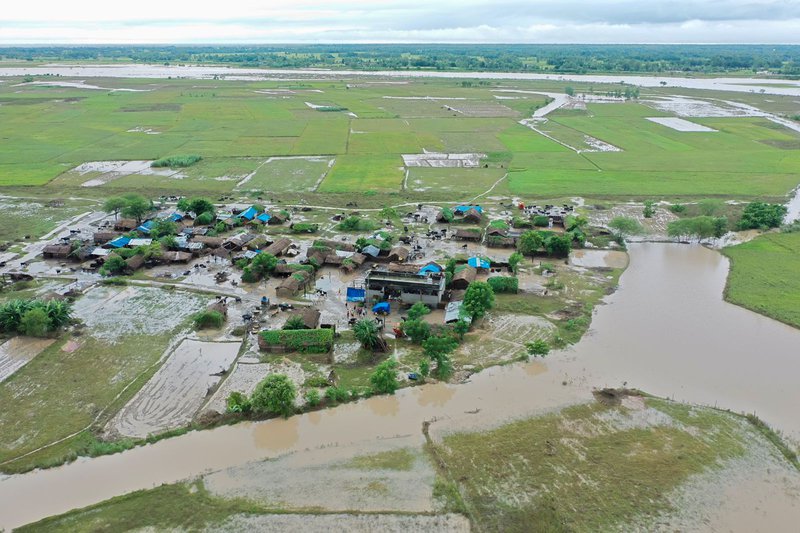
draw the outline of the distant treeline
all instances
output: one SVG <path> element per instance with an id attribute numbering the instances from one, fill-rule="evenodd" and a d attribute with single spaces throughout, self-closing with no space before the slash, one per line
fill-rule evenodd
<path id="1" fill-rule="evenodd" d="M 800 46 L 784 45 L 462 45 L 362 45 L 279 45 L 115 46 L 52 46 L 0 48 L 0 58 L 16 60 L 75 61 L 86 60 L 161 63 L 209 63 L 272 68 L 332 68 L 366 70 L 389 69 L 410 69 L 579 73 L 658 73 L 685 72 L 689 73 L 768 72 L 785 76 L 800 76 Z"/>

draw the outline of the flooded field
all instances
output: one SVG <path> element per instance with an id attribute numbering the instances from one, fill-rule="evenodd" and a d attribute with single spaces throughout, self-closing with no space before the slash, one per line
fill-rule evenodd
<path id="1" fill-rule="evenodd" d="M 0 346 L 0 382 L 4 381 L 12 375 L 54 342 L 54 339 L 43 339 L 28 337 L 18 336 L 10 339 Z"/>
<path id="2" fill-rule="evenodd" d="M 612 268 L 625 268 L 628 263 L 628 255 L 624 252 L 618 251 L 596 250 L 576 250 L 570 254 L 570 262 L 572 265 L 589 268 L 601 268 L 605 267 Z"/>
<path id="3" fill-rule="evenodd" d="M 133 437 L 144 437 L 183 425 L 189 422 L 202 404 L 208 392 L 221 378 L 220 372 L 228 370 L 238 352 L 240 344 L 235 342 L 217 343 L 186 339 L 169 356 L 166 362 L 138 393 L 120 412 L 111 423 L 113 430 L 121 435 Z"/>

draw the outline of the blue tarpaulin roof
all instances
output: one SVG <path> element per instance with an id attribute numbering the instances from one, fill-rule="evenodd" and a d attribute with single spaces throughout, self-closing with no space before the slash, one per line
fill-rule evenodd
<path id="1" fill-rule="evenodd" d="M 184 216 L 178 213 L 173 213 L 169 218 L 170 221 L 174 222 L 178 222 L 182 220 Z"/>
<path id="2" fill-rule="evenodd" d="M 379 302 L 373 306 L 372 311 L 375 313 L 386 313 L 386 314 L 390 313 L 390 304 L 387 302 Z"/>
<path id="3" fill-rule="evenodd" d="M 361 302 L 365 301 L 365 289 L 356 288 L 352 287 L 348 287 L 346 293 L 346 300 L 349 302 Z"/>
<path id="4" fill-rule="evenodd" d="M 263 213 L 255 217 L 260 221 L 266 223 L 273 217 L 267 213 Z"/>
<path id="5" fill-rule="evenodd" d="M 438 273 L 442 272 L 442 267 L 434 263 L 429 263 L 420 269 L 419 272 L 420 274 L 429 273 Z"/>
<path id="6" fill-rule="evenodd" d="M 148 220 L 142 224 L 138 227 L 135 229 L 144 233 L 149 233 L 152 227 L 154 222 L 152 220 Z"/>
<path id="7" fill-rule="evenodd" d="M 109 242 L 108 245 L 113 247 L 116 248 L 120 248 L 124 247 L 129 243 L 131 239 L 130 238 L 125 236 L 121 236 Z"/>
<path id="8" fill-rule="evenodd" d="M 468 265 L 474 268 L 490 269 L 490 262 L 483 258 L 475 256 L 468 259 Z"/>
<path id="9" fill-rule="evenodd" d="M 455 208 L 456 213 L 457 212 L 464 213 L 470 210 L 471 209 L 475 209 L 478 213 L 482 213 L 483 211 L 482 207 L 478 205 L 471 206 L 469 205 L 460 205 Z"/>
<path id="10" fill-rule="evenodd" d="M 243 218 L 247 220 L 251 220 L 258 214 L 258 210 L 251 206 L 247 209 L 238 215 L 236 215 L 240 218 Z"/>

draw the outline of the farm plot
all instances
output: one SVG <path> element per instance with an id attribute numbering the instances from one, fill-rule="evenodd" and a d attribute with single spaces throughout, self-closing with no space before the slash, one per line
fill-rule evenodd
<path id="1" fill-rule="evenodd" d="M 406 183 L 406 189 L 416 192 L 444 192 L 456 194 L 459 199 L 464 198 L 468 195 L 476 196 L 485 192 L 495 185 L 491 193 L 506 194 L 508 190 L 504 181 L 500 181 L 506 173 L 505 169 L 497 168 L 418 168 L 409 168 Z"/>
<path id="2" fill-rule="evenodd" d="M 403 171 L 402 160 L 399 155 L 354 155 L 346 154 L 336 158 L 336 162 L 330 172 L 319 187 L 319 192 L 394 192 L 399 190 L 403 179 Z"/>
<path id="3" fill-rule="evenodd" d="M 83 321 L 94 337 L 113 344 L 128 335 L 155 335 L 174 330 L 194 313 L 204 308 L 208 301 L 206 297 L 191 293 L 178 291 L 166 291 L 154 288 L 131 286 L 121 288 L 106 286 L 98 286 L 89 291 L 75 303 L 74 310 L 75 317 Z"/>
<path id="4" fill-rule="evenodd" d="M 53 184 L 66 185 L 79 185 L 83 187 L 95 187 L 102 186 L 121 178 L 134 175 L 152 175 L 167 178 L 181 179 L 186 176 L 180 171 L 171 169 L 157 169 L 150 166 L 153 161 L 142 160 L 138 161 L 94 161 L 84 163 L 64 173 L 55 180 Z"/>
<path id="5" fill-rule="evenodd" d="M 56 228 L 60 224 L 78 215 L 86 213 L 95 207 L 93 202 L 81 200 L 64 200 L 63 206 L 57 207 L 41 201 L 0 198 L 0 241 L 10 241 L 21 240 L 27 236 L 37 238 Z"/>
<path id="6" fill-rule="evenodd" d="M 242 178 L 237 185 L 237 189 L 247 189 L 264 190 L 272 192 L 283 192 L 314 191 L 320 184 L 334 164 L 335 159 L 330 157 L 299 156 L 295 157 L 272 157 L 263 161 L 251 172 Z"/>
<path id="7" fill-rule="evenodd" d="M 532 315 L 496 314 L 490 314 L 481 329 L 477 332 L 480 336 L 472 342 L 465 343 L 460 346 L 454 357 L 454 361 L 465 364 L 489 365 L 504 361 L 510 361 L 526 353 L 525 343 L 538 339 L 548 339 L 557 328 L 546 319 Z"/>
<path id="8" fill-rule="evenodd" d="M 144 437 L 183 425 L 189 422 L 200 407 L 210 388 L 217 384 L 221 378 L 217 373 L 228 369 L 238 353 L 240 344 L 236 342 L 208 342 L 186 339 L 177 347 L 164 364 L 139 392 L 120 412 L 111 423 L 114 430 L 122 435 L 134 437 Z"/>
<path id="9" fill-rule="evenodd" d="M 18 336 L 10 339 L 0 346 L 0 382 L 4 381 L 21 368 L 54 342 L 54 339 L 42 339 Z"/>
<path id="10" fill-rule="evenodd" d="M 548 138 L 555 141 L 572 150 L 579 153 L 588 152 L 618 152 L 622 150 L 618 147 L 578 130 L 571 128 L 553 120 L 547 119 L 524 119 L 520 123 Z"/>
<path id="11" fill-rule="evenodd" d="M 206 409 L 224 413 L 226 409 L 226 402 L 229 394 L 236 391 L 251 395 L 258 383 L 271 373 L 278 373 L 288 375 L 299 389 L 305 381 L 305 374 L 300 364 L 290 361 L 286 359 L 271 363 L 255 363 L 243 356 L 237 363 L 229 376 L 225 380 L 207 404 Z"/>
<path id="12" fill-rule="evenodd" d="M 647 120 L 673 129 L 677 131 L 686 132 L 713 132 L 717 131 L 709 127 L 676 117 L 647 117 Z"/>
<path id="13" fill-rule="evenodd" d="M 487 158 L 485 154 L 477 153 L 449 153 L 427 152 L 420 154 L 403 154 L 402 157 L 406 167 L 422 167 L 445 168 L 463 167 L 464 168 L 476 168 L 480 166 L 481 159 Z"/>

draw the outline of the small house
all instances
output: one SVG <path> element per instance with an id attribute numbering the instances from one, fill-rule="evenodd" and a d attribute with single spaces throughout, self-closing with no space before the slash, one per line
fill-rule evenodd
<path id="1" fill-rule="evenodd" d="M 302 320 L 304 325 L 304 329 L 316 329 L 319 325 L 321 313 L 318 309 L 310 307 L 291 314 L 287 318 L 286 323 L 293 317 L 299 316 Z"/>
<path id="2" fill-rule="evenodd" d="M 132 256 L 125 260 L 126 268 L 129 272 L 133 272 L 141 268 L 145 264 L 145 260 L 144 255 L 138 254 Z"/>
<path id="3" fill-rule="evenodd" d="M 123 232 L 134 230 L 138 225 L 136 220 L 127 218 L 122 218 L 115 221 L 114 226 L 114 230 L 119 231 L 125 231 Z"/>
<path id="4" fill-rule="evenodd" d="M 277 257 L 281 255 L 291 246 L 292 242 L 290 239 L 284 237 L 278 239 L 265 248 L 263 251 Z"/>
<path id="5" fill-rule="evenodd" d="M 408 258 L 410 253 L 408 249 L 398 246 L 391 249 L 388 256 L 388 260 L 391 262 L 405 262 Z"/>
<path id="6" fill-rule="evenodd" d="M 43 257 L 46 259 L 64 259 L 68 258 L 72 251 L 72 248 L 70 244 L 49 244 L 44 247 L 42 251 Z"/>
<path id="7" fill-rule="evenodd" d="M 458 290 L 464 290 L 477 278 L 477 269 L 470 266 L 465 266 L 456 271 L 451 282 L 451 288 Z"/>
<path id="8" fill-rule="evenodd" d="M 224 239 L 220 237 L 213 237 L 202 235 L 195 235 L 191 240 L 196 243 L 201 243 L 207 247 L 212 249 L 221 247 L 224 241 Z"/>
<path id="9" fill-rule="evenodd" d="M 272 213 L 270 217 L 267 222 L 267 224 L 272 225 L 282 225 L 288 220 L 288 216 L 286 214 L 279 212 L 275 213 Z"/>
<path id="10" fill-rule="evenodd" d="M 118 237 L 120 235 L 116 232 L 102 231 L 98 231 L 93 234 L 93 242 L 98 245 L 103 245 Z"/>
<path id="11" fill-rule="evenodd" d="M 284 297 L 288 298 L 293 296 L 308 285 L 312 277 L 308 272 L 302 270 L 293 273 L 281 282 L 276 289 L 276 295 L 280 297 Z"/>
<path id="12" fill-rule="evenodd" d="M 476 223 L 480 223 L 482 220 L 482 216 L 481 212 L 474 208 L 470 209 L 463 214 L 464 221 Z"/>
<path id="13" fill-rule="evenodd" d="M 477 242 L 481 241 L 482 235 L 480 230 L 470 229 L 458 229 L 453 233 L 453 238 L 457 240 Z"/>
<path id="14" fill-rule="evenodd" d="M 163 253 L 161 257 L 162 261 L 169 263 L 188 263 L 192 258 L 192 254 L 188 252 L 178 251 L 168 251 Z"/>

